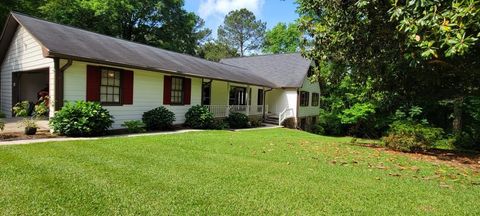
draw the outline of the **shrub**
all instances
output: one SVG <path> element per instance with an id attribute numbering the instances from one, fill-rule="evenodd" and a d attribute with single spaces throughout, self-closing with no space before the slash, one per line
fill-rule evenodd
<path id="1" fill-rule="evenodd" d="M 126 121 L 120 126 L 125 127 L 126 127 L 129 133 L 140 133 L 145 132 L 145 125 L 142 121 L 138 120 L 133 120 L 131 121 Z"/>
<path id="2" fill-rule="evenodd" d="M 162 106 L 161 106 L 149 111 L 148 111 L 143 114 L 142 120 L 145 124 L 148 130 L 160 130 L 171 129 L 175 120 L 175 116 L 174 113 Z"/>
<path id="3" fill-rule="evenodd" d="M 6 115 L 2 112 L 0 110 L 0 118 L 6 118 Z"/>
<path id="4" fill-rule="evenodd" d="M 29 101 L 21 101 L 14 105 L 13 109 L 12 107 L 13 112 L 16 117 L 26 117 L 30 115 L 32 111 L 31 104 Z"/>
<path id="5" fill-rule="evenodd" d="M 42 101 L 42 102 L 36 105 L 35 104 L 34 113 L 35 113 L 34 116 L 36 117 L 47 116 L 48 112 L 48 108 L 45 101 Z"/>
<path id="6" fill-rule="evenodd" d="M 5 127 L 5 121 L 2 119 L 0 119 L 0 131 L 3 131 Z"/>
<path id="7" fill-rule="evenodd" d="M 263 124 L 261 119 L 251 119 L 249 123 L 250 127 L 259 127 L 263 126 Z"/>
<path id="8" fill-rule="evenodd" d="M 409 152 L 414 151 L 419 151 L 429 149 L 433 147 L 436 143 L 443 139 L 444 132 L 443 129 L 431 127 L 430 125 L 423 123 L 418 123 L 410 121 L 396 121 L 391 124 L 391 126 L 387 136 L 383 138 L 386 147 L 396 150 Z"/>
<path id="9" fill-rule="evenodd" d="M 113 122 L 113 118 L 108 111 L 102 107 L 99 103 L 79 101 L 75 103 L 68 103 L 59 111 L 55 115 L 50 121 L 50 125 L 52 126 L 54 131 L 62 135 L 71 136 L 94 136 L 103 135 L 111 126 Z"/>
<path id="10" fill-rule="evenodd" d="M 219 130 L 223 130 L 229 128 L 229 126 L 227 122 L 222 119 L 215 119 L 213 122 L 211 130 L 212 129 Z"/>
<path id="11" fill-rule="evenodd" d="M 328 112 L 322 109 L 320 109 L 318 123 L 316 127 L 316 130 L 318 134 L 327 135 L 343 135 L 345 132 L 341 122 L 341 119 L 337 117 L 334 113 Z"/>
<path id="12" fill-rule="evenodd" d="M 209 111 L 208 107 L 207 107 L 200 105 L 195 105 L 190 108 L 185 115 L 186 119 L 185 124 L 193 128 L 200 129 L 206 129 L 211 128 L 213 127 L 214 117 L 213 113 Z"/>
<path id="13" fill-rule="evenodd" d="M 229 115 L 226 119 L 227 124 L 228 122 L 229 127 L 235 129 L 244 128 L 248 128 L 249 126 L 249 120 L 247 115 L 241 113 L 233 112 L 229 114 Z"/>

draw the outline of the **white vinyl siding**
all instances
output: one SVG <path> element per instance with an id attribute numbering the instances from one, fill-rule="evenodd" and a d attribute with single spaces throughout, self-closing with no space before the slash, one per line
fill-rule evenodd
<path id="1" fill-rule="evenodd" d="M 28 71 L 45 68 L 49 68 L 49 90 L 50 98 L 54 98 L 54 66 L 53 59 L 43 57 L 41 45 L 22 27 L 19 27 L 16 32 L 12 40 L 4 60 L 1 66 L 1 98 L 1 111 L 9 117 L 11 116 L 12 100 L 12 73 L 15 72 Z M 53 103 L 51 103 L 50 111 L 53 110 Z M 51 111 L 50 116 L 54 115 Z"/>
<path id="2" fill-rule="evenodd" d="M 185 114 L 191 106 L 197 105 L 201 103 L 201 78 L 191 78 L 192 80 L 191 104 L 183 106 L 167 105 L 163 105 L 163 86 L 165 74 L 148 71 L 132 69 L 127 69 L 134 71 L 134 78 L 133 105 L 114 106 L 105 106 L 114 117 L 114 123 L 113 128 L 116 129 L 120 128 L 124 121 L 133 120 L 141 120 L 143 113 L 160 106 L 164 106 L 175 114 L 176 120 L 173 124 L 182 124 L 185 120 Z M 64 92 L 65 90 L 64 100 L 72 102 L 86 99 L 86 69 L 87 63 L 74 61 L 73 65 L 65 71 L 64 77 L 65 81 Z M 101 65 L 105 66 L 109 65 Z"/>
<path id="3" fill-rule="evenodd" d="M 309 92 L 309 101 L 308 106 L 302 107 L 304 106 L 299 106 L 299 113 L 298 117 L 314 116 L 318 116 L 319 112 L 319 106 L 312 106 L 311 102 L 313 93 L 317 93 L 320 94 L 320 88 L 318 82 L 312 83 L 306 78 L 305 78 L 304 82 L 301 88 L 300 87 L 300 91 L 304 91 Z"/>
<path id="4" fill-rule="evenodd" d="M 274 114 L 278 115 L 279 114 L 287 108 L 293 110 L 293 115 L 296 115 L 297 111 L 297 90 L 295 89 L 274 89 L 272 90 L 267 92 L 266 95 L 266 103 L 268 106 L 268 110 L 270 114 Z"/>

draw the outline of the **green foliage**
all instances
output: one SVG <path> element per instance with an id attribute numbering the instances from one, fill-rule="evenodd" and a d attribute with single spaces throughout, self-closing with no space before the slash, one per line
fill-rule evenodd
<path id="1" fill-rule="evenodd" d="M 54 117 L 50 121 L 50 125 L 56 133 L 68 136 L 81 137 L 96 136 L 105 134 L 108 129 L 110 128 L 113 123 L 113 116 L 98 103 L 93 102 L 77 101 L 79 102 L 65 104 L 60 111 L 56 112 Z"/>
<path id="2" fill-rule="evenodd" d="M 480 150 L 480 97 L 469 97 L 465 99 L 464 108 L 463 106 L 465 112 L 463 116 L 464 119 L 463 124 L 463 132 L 460 134 L 454 135 L 454 139 L 453 144 L 456 148 L 463 149 L 473 149 Z"/>
<path id="3" fill-rule="evenodd" d="M 212 61 L 219 62 L 220 60 L 224 58 L 237 57 L 238 55 L 237 50 L 224 43 L 216 41 L 209 41 L 199 47 L 198 54 L 199 57 Z"/>
<path id="4" fill-rule="evenodd" d="M 22 118 L 21 125 L 25 128 L 38 128 L 38 126 L 35 119 L 33 118 L 24 118 L 23 120 Z"/>
<path id="5" fill-rule="evenodd" d="M 196 46 L 211 34 L 211 30 L 204 28 L 204 21 L 192 12 L 188 12 L 183 8 L 184 0 L 145 0 L 141 1 L 133 0 L 57 0 L 41 1 L 33 0 L 11 1 L 7 0 L 6 4 L 0 2 L 0 10 L 2 13 L 2 19 L 6 18 L 6 10 L 12 9 L 52 21 L 70 25 L 119 38 L 125 39 L 179 52 L 191 54 L 195 54 Z"/>
<path id="6" fill-rule="evenodd" d="M 130 121 L 126 121 L 120 126 L 125 127 L 126 127 L 129 133 L 140 133 L 145 132 L 145 126 L 146 126 L 142 121 L 138 120 L 132 120 Z"/>
<path id="7" fill-rule="evenodd" d="M 249 126 L 254 128 L 258 127 L 262 127 L 263 125 L 262 120 L 260 119 L 251 119 L 249 122 Z"/>
<path id="8" fill-rule="evenodd" d="M 2 119 L 0 119 L 0 131 L 3 131 L 5 128 L 5 121 Z"/>
<path id="9" fill-rule="evenodd" d="M 40 103 L 36 105 L 35 104 L 34 111 L 34 116 L 37 117 L 47 116 L 49 111 L 49 109 L 46 104 L 46 102 L 45 100 Z"/>
<path id="10" fill-rule="evenodd" d="M 300 45 L 301 33 L 298 27 L 297 23 L 289 23 L 288 25 L 284 23 L 279 23 L 271 29 L 266 31 L 264 44 L 263 45 L 263 52 L 276 54 L 281 53 L 290 53 L 298 51 Z"/>
<path id="11" fill-rule="evenodd" d="M 213 127 L 214 117 L 213 113 L 209 111 L 208 107 L 200 105 L 195 105 L 190 108 L 185 115 L 186 119 L 185 124 L 193 128 L 198 129 L 206 129 L 211 128 Z"/>
<path id="12" fill-rule="evenodd" d="M 428 59 L 437 58 L 460 56 L 467 54 L 471 48 L 478 45 L 480 36 L 479 31 L 480 31 L 479 18 L 480 12 L 478 9 L 480 5 L 478 1 L 473 0 L 453 1 L 450 3 L 434 0 L 423 0 L 421 1 L 396 1 L 389 12 L 392 19 L 398 21 L 397 29 L 407 35 L 406 42 L 408 46 L 415 47 L 416 56 Z"/>
<path id="13" fill-rule="evenodd" d="M 344 134 L 344 130 L 340 118 L 332 112 L 329 112 L 323 109 L 320 109 L 319 117 L 318 122 L 313 131 L 318 134 L 327 135 L 332 135 L 336 136 Z"/>
<path id="14" fill-rule="evenodd" d="M 212 129 L 217 130 L 221 130 L 228 129 L 229 127 L 228 123 L 224 120 L 222 119 L 214 119 L 212 126 L 211 130 Z"/>
<path id="15" fill-rule="evenodd" d="M 248 116 L 242 113 L 241 113 L 234 112 L 230 113 L 228 117 L 225 119 L 228 124 L 230 128 L 234 129 L 247 128 L 249 127 L 249 120 Z"/>
<path id="16" fill-rule="evenodd" d="M 338 115 L 342 124 L 356 124 L 357 122 L 367 120 L 367 118 L 371 115 L 375 113 L 375 107 L 372 103 L 368 102 L 364 103 L 356 103 L 354 104 L 349 108 L 342 110 L 342 113 Z"/>
<path id="17" fill-rule="evenodd" d="M 5 113 L 4 113 L 0 111 L 0 118 L 6 118 L 6 117 Z"/>
<path id="18" fill-rule="evenodd" d="M 170 129 L 173 127 L 173 123 L 175 120 L 175 115 L 173 112 L 162 106 L 161 106 L 144 113 L 142 117 L 142 120 L 145 124 L 147 129 L 150 130 L 165 130 Z"/>
<path id="19" fill-rule="evenodd" d="M 28 101 L 21 101 L 14 105 L 14 107 L 12 108 L 14 115 L 14 116 L 19 117 L 25 117 L 29 116 L 29 115 L 31 108 L 31 103 Z"/>
<path id="20" fill-rule="evenodd" d="M 443 139 L 444 133 L 443 129 L 439 128 L 434 128 L 427 124 L 417 123 L 409 121 L 395 121 L 390 125 L 390 129 L 387 136 L 383 138 L 386 147 L 396 150 L 403 151 L 417 151 L 426 150 L 434 147 L 436 143 Z"/>
<path id="21" fill-rule="evenodd" d="M 390 126 L 387 136 L 383 138 L 386 147 L 396 150 L 403 151 L 420 151 L 429 149 L 433 147 L 444 138 L 444 129 L 432 127 L 426 119 L 422 118 L 422 108 L 417 106 L 411 106 L 407 112 L 398 109 L 394 117 L 395 121 Z"/>
<path id="22" fill-rule="evenodd" d="M 231 11 L 225 17 L 224 22 L 218 29 L 218 37 L 219 41 L 237 49 L 241 56 L 245 56 L 245 52 L 254 50 L 260 48 L 263 43 L 264 36 L 266 27 L 266 23 L 256 19 L 255 15 L 250 11 L 244 8 L 243 9 Z"/>

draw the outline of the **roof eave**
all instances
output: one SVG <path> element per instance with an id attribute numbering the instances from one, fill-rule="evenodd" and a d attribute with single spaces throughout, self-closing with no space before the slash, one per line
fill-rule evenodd
<path id="1" fill-rule="evenodd" d="M 85 62 L 89 63 L 109 65 L 113 66 L 129 68 L 163 73 L 175 75 L 180 75 L 198 78 L 210 79 L 215 80 L 236 83 L 245 84 L 259 86 L 264 87 L 275 88 L 275 87 L 268 85 L 256 83 L 243 82 L 239 81 L 224 79 L 216 77 L 212 77 L 200 76 L 195 74 L 187 73 L 181 71 L 177 71 L 165 69 L 160 69 L 141 66 L 135 65 L 131 65 L 114 62 L 106 60 L 101 60 L 82 57 L 69 55 L 64 54 L 52 51 L 45 48 L 44 51 L 44 56 L 48 58 L 55 58 L 68 59 Z"/>

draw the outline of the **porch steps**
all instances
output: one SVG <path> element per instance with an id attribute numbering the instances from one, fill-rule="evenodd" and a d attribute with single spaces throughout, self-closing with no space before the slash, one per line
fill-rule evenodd
<path id="1" fill-rule="evenodd" d="M 278 125 L 279 119 L 279 117 L 275 115 L 267 115 L 263 122 L 266 123 L 271 124 Z"/>

